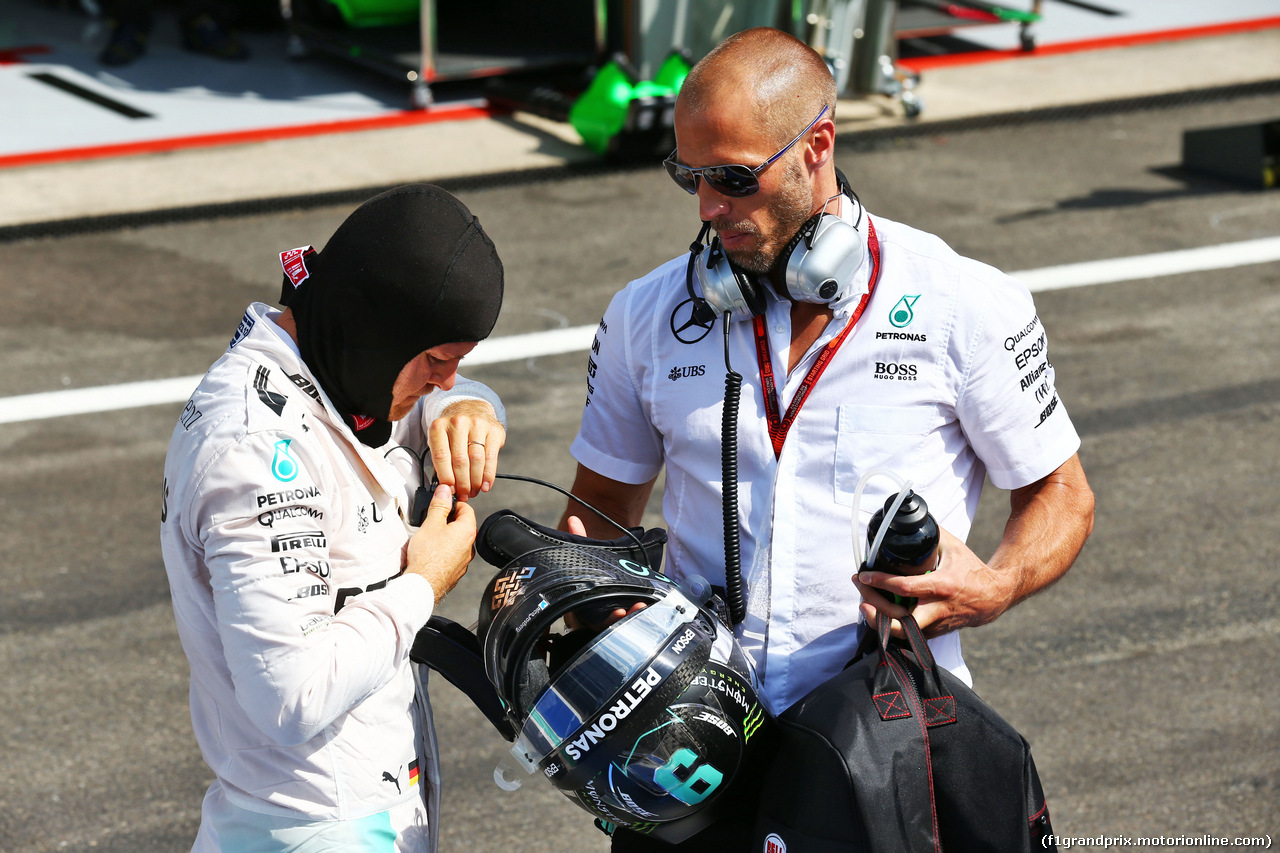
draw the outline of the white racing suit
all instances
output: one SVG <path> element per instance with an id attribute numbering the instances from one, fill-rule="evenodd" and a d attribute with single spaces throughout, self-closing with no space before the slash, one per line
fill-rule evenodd
<path id="1" fill-rule="evenodd" d="M 385 455 L 397 442 L 418 450 L 425 446 L 425 428 L 448 403 L 467 398 L 485 399 L 504 417 L 499 399 L 483 385 L 461 379 L 450 392 L 435 391 L 397 425 L 390 444 L 377 450 L 363 446 L 341 420 L 283 332 L 267 319 L 268 305 L 250 305 L 226 353 L 214 364 L 189 400 L 173 433 L 165 467 L 161 538 L 179 634 L 191 668 L 190 699 L 194 731 L 202 753 L 217 778 L 209 790 L 194 850 L 279 851 L 289 850 L 434 851 L 438 834 L 439 774 L 425 676 L 408 658 L 415 635 L 434 611 L 434 592 L 422 576 L 401 573 L 402 549 L 412 532 L 407 522 L 418 463 L 402 450 Z"/>

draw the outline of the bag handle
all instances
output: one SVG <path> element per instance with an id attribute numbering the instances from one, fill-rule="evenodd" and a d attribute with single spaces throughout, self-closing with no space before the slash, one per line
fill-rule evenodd
<path id="1" fill-rule="evenodd" d="M 885 614 L 877 613 L 877 627 L 882 657 L 887 661 L 891 655 L 908 675 L 919 673 L 920 680 L 917 691 L 927 725 L 932 727 L 956 722 L 954 695 L 943 693 L 937 664 L 917 622 L 911 614 L 899 620 L 906 636 L 906 644 L 914 656 L 914 660 L 907 657 L 899 644 L 891 643 L 891 618 Z M 902 685 L 909 688 L 916 685 Z"/>

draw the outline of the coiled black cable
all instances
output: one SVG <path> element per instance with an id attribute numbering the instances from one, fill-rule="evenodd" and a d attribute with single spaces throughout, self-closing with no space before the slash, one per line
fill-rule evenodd
<path id="1" fill-rule="evenodd" d="M 744 620 L 746 613 L 741 567 L 738 510 L 738 451 L 737 422 L 743 377 L 732 369 L 729 351 L 729 315 L 726 311 L 724 318 L 724 352 L 726 372 L 721 434 L 722 444 L 722 508 L 724 540 L 726 597 L 732 622 L 735 626 Z"/>

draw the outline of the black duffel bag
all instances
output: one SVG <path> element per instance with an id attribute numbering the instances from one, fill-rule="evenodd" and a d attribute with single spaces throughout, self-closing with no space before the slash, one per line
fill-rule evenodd
<path id="1" fill-rule="evenodd" d="M 835 677 L 809 693 L 780 717 L 781 744 L 771 767 L 766 771 L 752 850 L 770 853 L 1011 853 L 1056 848 L 1043 792 L 1027 741 L 962 681 L 936 665 L 914 617 L 903 620 L 907 641 L 889 640 L 889 620 L 882 615 L 877 626 L 879 642 Z"/>

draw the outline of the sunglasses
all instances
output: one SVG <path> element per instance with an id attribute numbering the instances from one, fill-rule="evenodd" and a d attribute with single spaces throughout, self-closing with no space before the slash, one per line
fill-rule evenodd
<path id="1" fill-rule="evenodd" d="M 664 161 L 665 169 L 674 182 L 689 194 L 696 194 L 700 177 L 716 192 L 728 197 L 743 198 L 755 194 L 760 188 L 758 175 L 777 160 L 806 135 L 809 131 L 827 112 L 828 106 L 824 105 L 819 114 L 790 142 L 771 157 L 755 168 L 737 164 L 692 168 L 675 162 L 676 150 Z"/>

